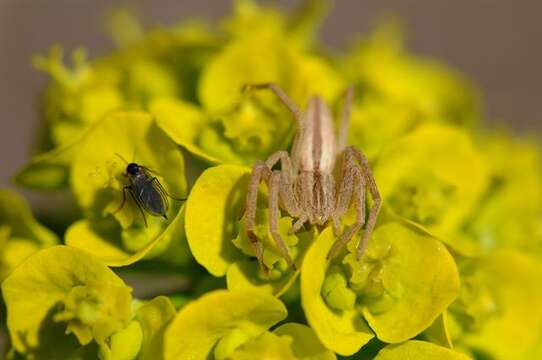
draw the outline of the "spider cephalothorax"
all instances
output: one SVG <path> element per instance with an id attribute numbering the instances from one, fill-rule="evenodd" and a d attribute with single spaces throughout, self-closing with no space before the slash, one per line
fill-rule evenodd
<path id="1" fill-rule="evenodd" d="M 332 257 L 366 224 L 363 236 L 357 247 L 357 260 L 362 256 L 375 223 L 380 207 L 381 199 L 366 157 L 357 149 L 350 146 L 346 147 L 346 137 L 353 93 L 351 87 L 346 94 L 338 139 L 335 135 L 331 113 L 328 107 L 320 97 L 311 98 L 304 113 L 274 84 L 256 84 L 245 87 L 249 89 L 270 89 L 284 104 L 294 116 L 298 127 L 290 155 L 285 151 L 279 151 L 271 155 L 265 162 L 259 161 L 254 165 L 250 181 L 246 202 L 246 227 L 248 236 L 254 247 L 260 265 L 265 269 L 263 262 L 263 248 L 254 231 L 259 182 L 265 181 L 269 188 L 269 220 L 270 232 L 280 251 L 291 268 L 295 269 L 294 263 L 283 240 L 278 231 L 279 208 L 283 210 L 296 219 L 289 233 L 296 233 L 306 222 L 321 226 L 332 220 L 334 229 L 338 238 L 328 254 L 328 258 Z M 356 222 L 339 235 L 340 219 L 346 212 L 353 202 L 356 207 Z M 365 221 L 365 196 L 367 188 L 374 200 L 367 221 Z M 281 170 L 273 170 L 273 166 L 280 161 Z"/>

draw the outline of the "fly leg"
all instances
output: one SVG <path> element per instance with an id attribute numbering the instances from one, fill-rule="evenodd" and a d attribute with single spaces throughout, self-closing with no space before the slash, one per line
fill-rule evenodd
<path id="1" fill-rule="evenodd" d="M 127 185 L 123 187 L 123 192 L 122 190 L 123 197 L 120 206 L 111 214 L 115 214 L 120 211 L 124 207 L 126 200 L 126 190 L 132 191 L 132 187 L 129 185 Z"/>
<path id="2" fill-rule="evenodd" d="M 146 227 L 148 226 L 146 218 L 142 207 L 136 196 L 134 194 L 132 186 L 128 185 L 127 185 L 123 187 L 123 198 L 121 203 L 118 209 L 113 212 L 113 214 L 117 213 L 118 212 L 124 207 L 126 200 L 126 190 L 128 190 L 132 198 L 138 207 L 140 211 L 144 221 Z"/>
<path id="3" fill-rule="evenodd" d="M 168 193 L 156 177 L 152 177 L 151 181 L 156 187 L 160 192 L 174 200 L 181 201 L 186 201 L 186 198 L 178 198 L 174 197 Z"/>
<path id="4" fill-rule="evenodd" d="M 136 204 L 142 216 L 144 221 L 145 227 L 148 227 L 147 219 L 146 218 L 144 211 L 140 202 L 137 197 L 134 193 L 132 188 L 130 186 L 129 188 L 129 192 L 132 198 Z"/>

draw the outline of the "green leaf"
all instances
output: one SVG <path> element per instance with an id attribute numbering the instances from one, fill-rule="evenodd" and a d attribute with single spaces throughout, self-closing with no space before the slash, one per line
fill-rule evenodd
<path id="1" fill-rule="evenodd" d="M 123 160 L 135 162 L 148 168 L 151 176 L 155 176 L 171 197 L 180 198 L 185 194 L 186 188 L 183 159 L 175 144 L 158 128 L 154 124 L 149 114 L 137 112 L 116 112 L 105 118 L 93 127 L 81 145 L 72 166 L 71 186 L 79 204 L 85 212 L 86 219 L 73 225 L 68 231 L 67 241 L 70 245 L 82 247 L 100 257 L 103 251 L 103 259 L 112 265 L 123 266 L 138 260 L 153 250 L 152 256 L 158 255 L 167 248 L 175 235 L 175 242 L 182 237 L 182 229 L 181 202 L 173 199 L 168 199 L 170 205 L 167 215 L 170 221 L 146 213 L 148 227 L 144 223 L 142 214 L 128 192 L 124 206 L 119 210 L 123 197 L 123 187 L 130 183 L 125 175 L 127 165 Z"/>
<path id="2" fill-rule="evenodd" d="M 196 261 L 207 269 L 213 276 L 221 276 L 225 275 L 230 265 L 236 261 L 242 259 L 242 254 L 234 245 L 232 241 L 236 236 L 237 232 L 235 223 L 239 216 L 248 184 L 249 169 L 244 167 L 229 165 L 222 165 L 205 170 L 197 180 L 192 189 L 186 205 L 186 231 L 188 243 L 191 251 Z"/>
<path id="3" fill-rule="evenodd" d="M 167 327 L 175 315 L 175 309 L 169 299 L 164 296 L 159 296 L 138 308 L 136 312 L 136 320 L 140 323 L 142 331 L 143 337 L 140 351 L 138 355 L 138 360 L 162 360 L 164 357 L 164 336 Z"/>
<path id="4" fill-rule="evenodd" d="M 428 342 L 413 340 L 401 344 L 393 345 L 389 345 L 382 349 L 375 358 L 375 360 L 424 360 L 466 360 L 470 359 L 468 356 Z"/>
<path id="5" fill-rule="evenodd" d="M 328 265 L 326 257 L 335 239 L 331 228 L 327 228 L 316 238 L 306 254 L 301 271 L 301 279 L 302 305 L 308 322 L 315 332 L 322 343 L 328 348 L 342 355 L 353 355 L 374 336 L 355 309 L 337 311 L 329 308 L 321 294 Z"/>
<path id="6" fill-rule="evenodd" d="M 335 354 L 324 346 L 318 338 L 313 330 L 308 326 L 296 323 L 285 323 L 274 330 L 273 333 L 282 337 L 290 337 L 292 340 L 291 346 L 295 355 L 298 359 L 311 360 L 332 360 L 336 359 Z"/>
<path id="7" fill-rule="evenodd" d="M 13 272 L 2 284 L 2 290 L 8 313 L 7 325 L 14 348 L 21 353 L 40 354 L 68 354 L 87 344 L 93 339 L 97 342 L 103 343 L 111 335 L 127 326 L 131 315 L 131 289 L 107 267 L 97 259 L 84 251 L 65 246 L 55 246 L 39 252 L 30 257 L 18 267 Z M 76 344 L 71 337 L 66 337 L 65 332 L 75 334 L 79 340 Z"/>
<path id="8" fill-rule="evenodd" d="M 251 291 L 234 291 L 218 290 L 208 293 L 183 307 L 175 317 L 165 334 L 165 359 L 206 358 L 213 355 L 213 348 L 215 358 L 223 359 L 230 355 L 238 346 L 263 333 L 270 327 L 287 316 L 287 310 L 280 301 L 270 295 L 261 292 Z"/>
<path id="9" fill-rule="evenodd" d="M 474 147 L 467 133 L 459 129 L 441 125 L 425 125 L 395 142 L 380 155 L 375 168 L 375 178 L 384 200 L 394 212 L 410 220 L 417 222 L 458 251 L 470 254 L 479 251 L 477 243 L 461 241 L 460 228 L 476 208 L 488 185 L 488 176 L 487 167 L 481 156 Z M 426 161 L 430 158 L 431 162 Z"/>
<path id="10" fill-rule="evenodd" d="M 55 244 L 59 241 L 56 235 L 35 220 L 30 208 L 23 198 L 16 193 L 6 189 L 0 189 L 0 275 L 0 279 L 4 279 L 13 269 L 29 256 L 41 248 L 50 246 Z"/>
<path id="11" fill-rule="evenodd" d="M 431 325 L 434 321 L 459 294 L 459 275 L 454 260 L 443 244 L 417 228 L 397 222 L 389 222 L 378 227 L 373 234 L 365 255 L 360 262 L 356 262 L 354 253 L 348 254 L 343 261 L 348 267 L 352 275 L 350 284 L 360 295 L 360 311 L 380 340 L 391 343 L 398 343 L 412 338 Z"/>

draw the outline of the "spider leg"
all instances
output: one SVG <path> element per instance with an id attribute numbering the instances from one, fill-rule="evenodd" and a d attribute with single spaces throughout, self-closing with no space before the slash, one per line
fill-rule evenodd
<path id="1" fill-rule="evenodd" d="M 353 191 L 351 188 L 350 192 L 354 197 L 356 208 L 356 220 L 354 224 L 348 227 L 334 244 L 327 255 L 327 260 L 333 257 L 338 253 L 340 249 L 346 245 L 361 228 L 365 222 L 365 181 L 363 175 L 358 167 L 354 167 L 349 170 L 351 174 L 352 182 L 344 186 L 354 186 Z M 341 186 L 345 183 L 345 180 L 343 179 Z"/>
<path id="2" fill-rule="evenodd" d="M 272 173 L 269 186 L 269 222 L 270 230 L 271 234 L 277 245 L 282 255 L 286 260 L 289 267 L 294 271 L 297 269 L 290 255 L 289 254 L 288 249 L 284 241 L 280 235 L 278 230 L 279 208 L 279 196 L 281 176 L 280 172 L 277 171 Z"/>
<path id="3" fill-rule="evenodd" d="M 257 205 L 258 190 L 259 184 L 270 176 L 270 170 L 264 162 L 259 161 L 254 166 L 249 182 L 249 186 L 245 206 L 244 208 L 246 212 L 246 227 L 247 235 L 253 247 L 259 264 L 262 270 L 266 273 L 269 271 L 263 261 L 263 247 L 254 230 Z"/>
<path id="4" fill-rule="evenodd" d="M 300 209 L 293 192 L 292 185 L 295 174 L 292 168 L 292 164 L 289 155 L 286 151 L 277 151 L 268 158 L 266 164 L 271 171 L 274 165 L 280 161 L 281 165 L 280 176 L 281 176 L 280 189 L 280 197 L 286 210 L 291 217 L 300 217 Z"/>
<path id="5" fill-rule="evenodd" d="M 345 154 L 343 154 L 340 176 L 341 180 L 339 184 L 335 206 L 332 217 L 333 223 L 333 229 L 336 236 L 338 236 L 340 231 L 340 218 L 347 212 L 352 198 L 354 179 L 352 170 L 356 165 L 352 157 Z"/>
<path id="6" fill-rule="evenodd" d="M 346 145 L 349 123 L 351 110 L 352 106 L 353 96 L 353 87 L 349 86 L 346 91 L 344 98 L 342 116 L 338 137 L 338 151 L 342 151 Z"/>
<path id="7" fill-rule="evenodd" d="M 367 159 L 360 151 L 353 147 L 347 147 L 346 150 L 350 152 L 358 161 L 370 192 L 373 199 L 373 204 L 370 210 L 369 217 L 361 240 L 358 245 L 356 257 L 358 261 L 363 254 L 367 246 L 369 238 L 374 228 L 381 205 L 381 198 L 375 181 Z"/>
<path id="8" fill-rule="evenodd" d="M 293 101 L 274 83 L 260 83 L 256 84 L 247 84 L 243 87 L 243 91 L 255 90 L 262 89 L 267 89 L 272 91 L 281 101 L 288 109 L 293 115 L 299 124 L 301 120 L 301 111 Z"/>
<path id="9" fill-rule="evenodd" d="M 301 215 L 292 226 L 288 232 L 289 235 L 291 235 L 297 232 L 302 227 L 308 219 L 309 218 L 305 215 Z"/>

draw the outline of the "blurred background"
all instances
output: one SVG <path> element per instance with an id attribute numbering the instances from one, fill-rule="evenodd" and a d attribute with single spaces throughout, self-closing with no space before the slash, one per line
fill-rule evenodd
<path id="1" fill-rule="evenodd" d="M 389 0 L 385 1 L 335 1 L 333 8 L 323 27 L 322 38 L 331 48 L 340 48 L 356 34 L 368 32 L 378 20 L 390 15 L 398 16 L 405 25 L 409 47 L 417 53 L 444 61 L 467 74 L 479 85 L 484 95 L 487 118 L 494 123 L 507 123 L 520 133 L 538 133 L 542 126 L 542 70 L 542 25 L 540 21 L 542 2 L 533 0 L 505 1 L 479 0 L 475 1 L 463 0 L 450 1 L 438 0 Z M 29 59 L 33 53 L 45 53 L 52 43 L 62 44 L 68 50 L 78 46 L 86 47 L 92 57 L 107 51 L 112 45 L 105 31 L 104 21 L 107 10 L 114 6 L 130 5 L 140 12 L 146 25 L 171 24 L 193 16 L 214 19 L 228 13 L 232 2 L 228 0 L 136 0 L 126 1 L 96 0 L 0 0 L 0 186 L 11 186 L 10 177 L 29 159 L 37 121 L 37 98 L 46 81 L 46 76 L 32 69 Z M 28 192 L 24 193 L 39 210 L 51 200 Z M 282 7 L 293 7 L 299 1 L 278 1 Z"/>

